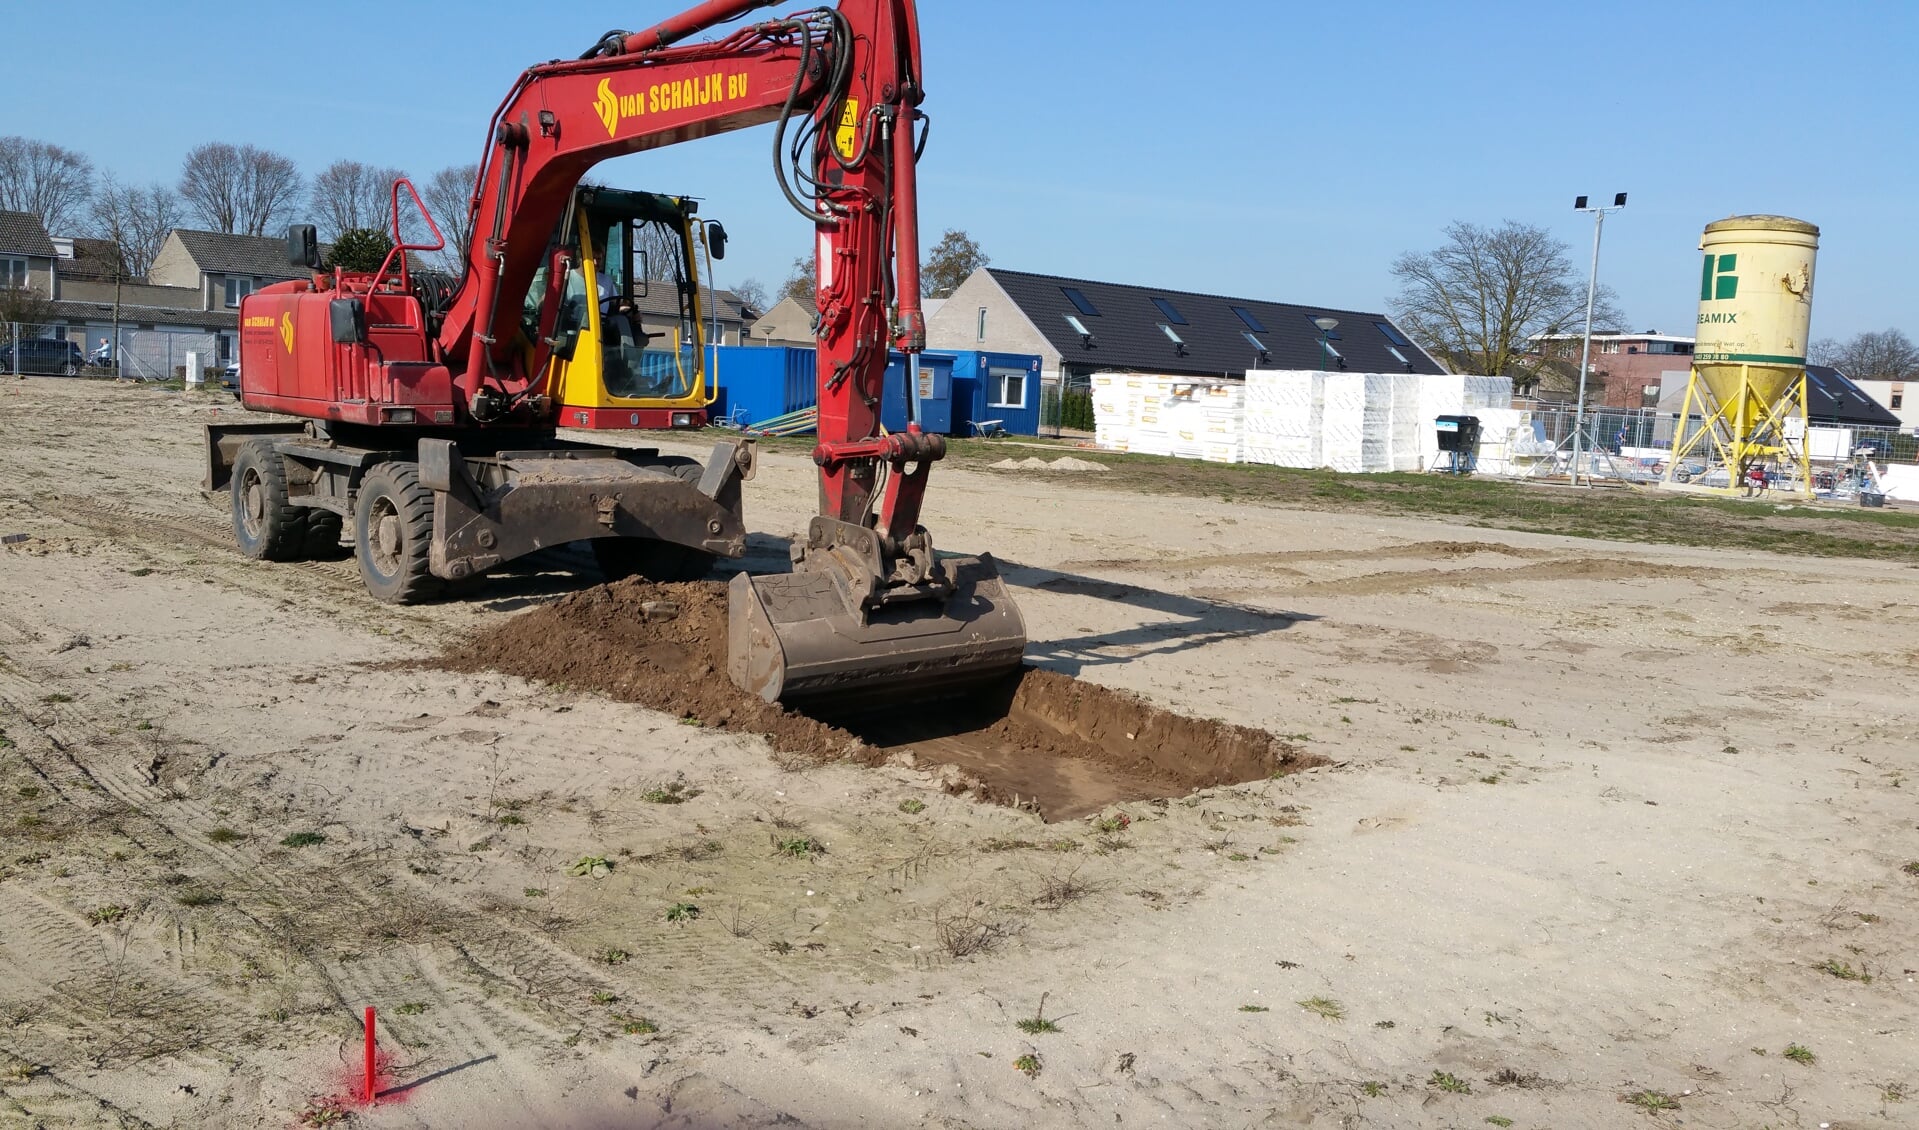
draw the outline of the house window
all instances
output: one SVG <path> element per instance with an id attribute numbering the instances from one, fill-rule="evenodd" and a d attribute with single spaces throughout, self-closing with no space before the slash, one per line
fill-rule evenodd
<path id="1" fill-rule="evenodd" d="M 986 342 L 986 332 L 988 308 L 978 307 L 976 340 L 982 343 Z"/>
<path id="2" fill-rule="evenodd" d="M 1902 409 L 1903 405 L 1903 391 L 1895 391 L 1890 393 L 1889 400 L 1889 408 L 1895 411 Z"/>
<path id="3" fill-rule="evenodd" d="M 1167 319 L 1170 324 L 1177 325 L 1188 325 L 1188 321 L 1174 305 L 1167 299 L 1159 297 L 1153 297 L 1152 302 Z"/>
<path id="4" fill-rule="evenodd" d="M 1073 315 L 1065 315 L 1065 320 L 1073 330 L 1081 336 L 1084 344 L 1090 344 L 1093 335 L 1080 319 Z"/>
<path id="5" fill-rule="evenodd" d="M 1601 343 L 1600 350 L 1601 354 L 1617 354 L 1619 350 L 1619 343 L 1616 341 L 1605 341 Z"/>
<path id="6" fill-rule="evenodd" d="M 24 288 L 28 282 L 28 263 L 25 258 L 0 258 L 0 287 L 11 288 Z"/>
<path id="7" fill-rule="evenodd" d="M 225 281 L 225 305 L 229 307 L 238 307 L 242 299 L 251 293 L 253 286 L 252 278 L 227 277 Z"/>
<path id="8" fill-rule="evenodd" d="M 989 371 L 991 382 L 989 386 L 990 397 L 989 408 L 1024 408 L 1026 404 L 1027 374 L 1024 369 L 994 368 Z"/>
<path id="9" fill-rule="evenodd" d="M 1093 304 L 1079 289 L 1070 287 L 1062 287 L 1062 291 L 1065 296 L 1081 314 L 1088 316 L 1100 316 L 1100 312 Z"/>
<path id="10" fill-rule="evenodd" d="M 1410 346 L 1411 342 L 1390 323 L 1385 321 L 1375 321 L 1374 325 L 1393 346 L 1404 347 Z"/>
<path id="11" fill-rule="evenodd" d="M 1269 353 L 1269 351 L 1263 342 L 1255 336 L 1253 332 L 1245 331 L 1242 336 L 1263 356 Z"/>
<path id="12" fill-rule="evenodd" d="M 1254 314 L 1243 306 L 1230 306 L 1231 311 L 1244 323 L 1247 329 L 1255 333 L 1263 333 L 1268 332 L 1266 328 Z"/>

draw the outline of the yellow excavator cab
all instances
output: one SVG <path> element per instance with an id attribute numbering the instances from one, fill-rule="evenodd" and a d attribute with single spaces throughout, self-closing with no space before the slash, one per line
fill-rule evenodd
<path id="1" fill-rule="evenodd" d="M 704 307 L 699 268 L 700 228 L 695 201 L 657 194 L 589 186 L 579 190 L 557 237 L 571 265 L 563 281 L 558 336 L 565 341 L 550 360 L 547 389 L 559 404 L 561 426 L 587 429 L 692 428 L 703 426 L 717 390 L 708 376 Z M 543 280 L 536 280 L 528 302 L 544 298 Z"/>

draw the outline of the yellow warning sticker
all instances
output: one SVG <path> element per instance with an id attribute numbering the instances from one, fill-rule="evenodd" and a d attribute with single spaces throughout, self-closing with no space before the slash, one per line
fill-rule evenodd
<path id="1" fill-rule="evenodd" d="M 856 99 L 848 99 L 844 105 L 835 137 L 835 146 L 842 159 L 852 160 L 857 154 L 859 115 L 860 105 Z"/>

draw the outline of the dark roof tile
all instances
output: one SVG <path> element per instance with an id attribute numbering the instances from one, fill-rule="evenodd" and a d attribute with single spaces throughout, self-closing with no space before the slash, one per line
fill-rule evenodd
<path id="1" fill-rule="evenodd" d="M 288 262 L 284 238 L 237 235 L 176 228 L 175 233 L 200 269 L 204 272 L 283 280 L 306 278 L 311 273 Z"/>

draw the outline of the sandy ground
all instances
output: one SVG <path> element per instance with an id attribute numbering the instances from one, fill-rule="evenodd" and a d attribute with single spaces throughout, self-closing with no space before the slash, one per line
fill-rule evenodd
<path id="1" fill-rule="evenodd" d="M 258 566 L 232 549 L 222 504 L 198 493 L 199 426 L 222 400 L 53 379 L 0 387 L 0 534 L 26 534 L 0 560 L 0 1126 L 288 1126 L 341 1114 L 366 1127 L 1072 1125 L 1714 1127 L 1919 1125 L 1919 877 L 1901 869 L 1919 856 L 1916 566 L 1591 542 L 1101 490 L 1076 479 L 952 471 L 937 475 L 927 519 L 944 549 L 993 552 L 1008 566 L 1037 662 L 1177 709 L 1285 734 L 1334 764 L 1281 779 L 1125 807 L 1127 828 L 1038 818 L 945 795 L 935 769 L 811 767 L 738 737 L 560 687 L 381 665 L 430 654 L 593 576 L 527 568 L 445 604 L 395 612 L 365 598 L 351 561 Z M 749 526 L 778 537 L 800 529 L 813 497 L 809 464 L 777 456 L 749 487 Z M 372 1110 L 349 1100 L 360 1007 L 380 1007 L 385 1096 Z M 1042 1008 L 1058 1031 L 1020 1031 Z"/>

